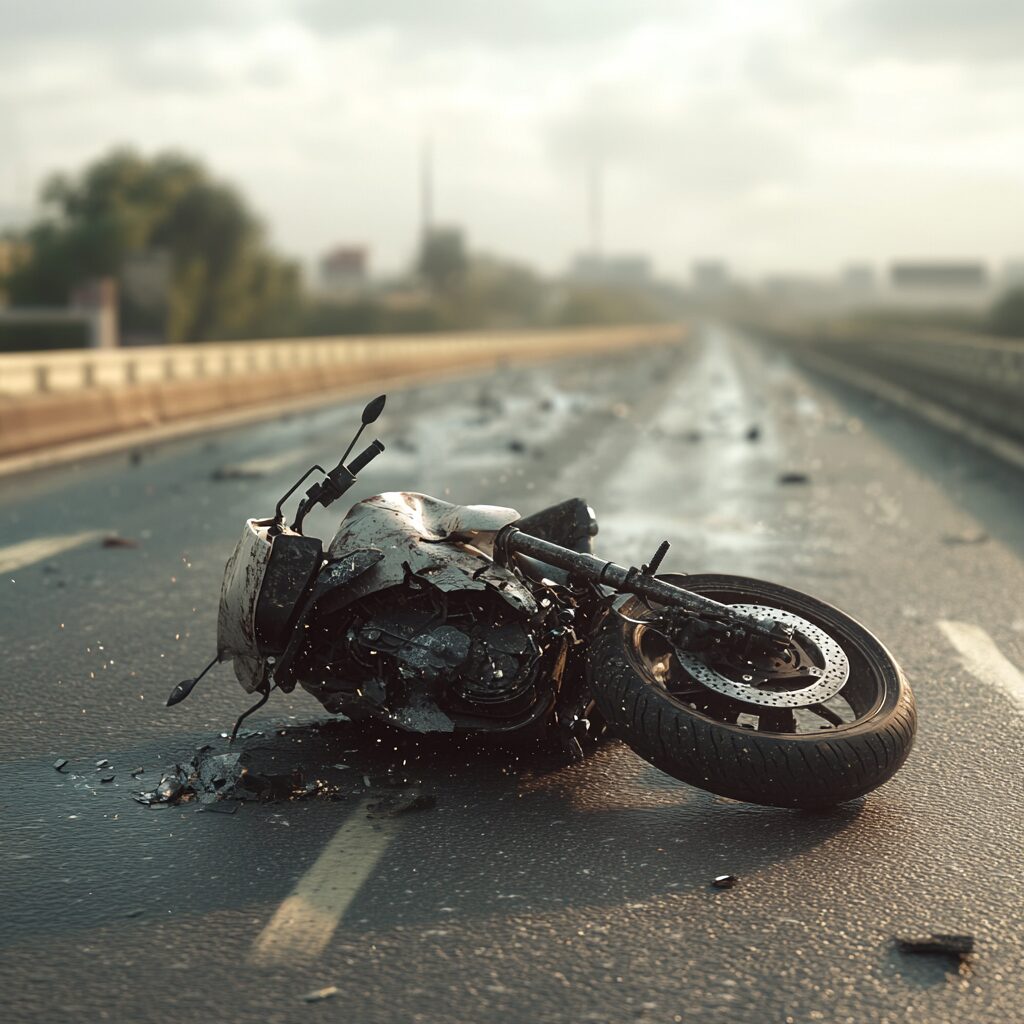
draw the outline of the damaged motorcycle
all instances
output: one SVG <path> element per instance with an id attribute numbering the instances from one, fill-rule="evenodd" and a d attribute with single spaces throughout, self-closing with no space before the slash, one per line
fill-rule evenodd
<path id="1" fill-rule="evenodd" d="M 364 428 L 378 419 L 386 401 L 383 395 L 366 405 L 356 436 L 334 469 L 312 466 L 281 499 L 271 517 L 248 520 L 225 569 L 219 609 L 217 655 L 202 673 L 177 685 L 167 703 L 182 701 L 213 664 L 231 660 L 239 683 L 260 699 L 237 723 L 266 703 L 273 689 L 305 688 L 330 712 L 357 721 L 374 718 L 416 733 L 472 732 L 555 740 L 576 760 L 608 730 L 653 765 L 684 782 L 733 799 L 774 806 L 820 808 L 850 800 L 877 788 L 894 774 L 911 751 L 916 721 L 913 696 L 901 669 L 883 645 L 857 621 L 822 601 L 780 585 L 733 575 L 658 573 L 670 544 L 664 542 L 647 565 L 626 568 L 592 554 L 597 521 L 584 499 L 574 498 L 525 517 L 509 507 L 456 504 L 413 492 L 390 492 L 363 499 L 350 507 L 328 547 L 302 530 L 309 511 L 333 504 L 355 484 L 358 474 L 385 450 L 377 440 L 346 464 Z M 283 507 L 310 475 L 318 472 L 288 526 Z"/>

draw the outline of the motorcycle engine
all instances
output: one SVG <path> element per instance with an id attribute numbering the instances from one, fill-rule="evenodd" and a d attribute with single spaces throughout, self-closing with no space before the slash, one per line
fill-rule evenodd
<path id="1" fill-rule="evenodd" d="M 527 715 L 540 699 L 537 686 L 543 652 L 533 624 L 519 617 L 501 597 L 490 590 L 443 592 L 427 584 L 416 586 L 404 584 L 371 595 L 318 624 L 321 640 L 308 648 L 317 663 L 304 673 L 322 681 L 316 694 L 326 706 L 349 713 L 353 705 L 364 702 L 397 714 L 404 705 L 422 707 L 426 700 L 459 725 L 469 724 L 461 719 L 509 720 Z"/>

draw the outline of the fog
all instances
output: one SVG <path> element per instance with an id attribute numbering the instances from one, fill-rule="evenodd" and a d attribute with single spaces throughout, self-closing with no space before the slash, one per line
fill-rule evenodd
<path id="1" fill-rule="evenodd" d="M 1011 259 L 1021 254 L 1024 66 L 1018 58 L 1024 7 L 1009 0 L 724 0 L 717 2 L 530 0 L 516 4 L 251 0 L 142 4 L 128 0 L 67 0 L 36 5 L 0 0 L 0 228 L 29 220 L 39 184 L 54 170 L 74 171 L 119 143 L 150 153 L 170 147 L 197 156 L 247 194 L 280 249 L 309 262 L 340 242 L 366 243 L 376 271 L 404 268 L 413 254 L 420 222 L 418 158 L 425 138 L 432 142 L 436 218 L 462 226 L 473 245 L 557 272 L 591 244 L 589 181 L 598 167 L 602 184 L 601 238 L 609 250 L 645 254 L 665 277 L 682 277 L 694 258 L 721 257 L 741 273 L 830 272 L 853 260 L 880 264 L 897 257 Z"/>

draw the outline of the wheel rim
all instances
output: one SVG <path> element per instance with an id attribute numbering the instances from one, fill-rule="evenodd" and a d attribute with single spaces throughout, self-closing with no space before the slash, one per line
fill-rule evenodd
<path id="1" fill-rule="evenodd" d="M 885 696 L 885 680 L 847 628 L 841 628 L 805 607 L 785 607 L 793 602 L 758 595 L 700 589 L 699 593 L 761 615 L 776 614 L 796 627 L 796 636 L 808 642 L 825 682 L 792 688 L 758 685 L 746 689 L 749 697 L 763 690 L 777 699 L 742 700 L 744 680 L 736 678 L 692 654 L 677 652 L 663 635 L 641 622 L 657 613 L 633 598 L 618 609 L 634 621 L 622 625 L 632 631 L 627 647 L 636 668 L 668 697 L 693 713 L 721 724 L 765 734 L 820 736 L 824 733 L 853 729 L 875 713 Z"/>

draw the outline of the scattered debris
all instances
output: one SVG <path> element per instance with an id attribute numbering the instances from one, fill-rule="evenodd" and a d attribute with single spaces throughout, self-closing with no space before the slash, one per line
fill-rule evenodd
<path id="1" fill-rule="evenodd" d="M 131 549 L 136 548 L 140 545 L 136 540 L 112 534 L 104 537 L 101 542 L 101 547 L 107 549 L 126 548 Z"/>
<path id="2" fill-rule="evenodd" d="M 967 545 L 983 543 L 989 541 L 989 536 L 986 531 L 976 528 L 968 528 L 957 533 L 949 534 L 945 534 L 941 537 L 943 542 L 950 545 Z"/>
<path id="3" fill-rule="evenodd" d="M 129 461 L 130 465 L 135 466 L 140 465 L 143 459 L 143 454 L 141 450 L 136 449 L 129 452 Z"/>
<path id="4" fill-rule="evenodd" d="M 778 483 L 781 485 L 801 485 L 810 483 L 810 478 L 807 473 L 793 471 L 783 473 L 778 476 Z"/>
<path id="5" fill-rule="evenodd" d="M 105 772 L 100 778 L 100 783 L 108 783 L 114 781 L 115 777 L 116 777 L 114 772 L 110 771 L 111 772 Z"/>
<path id="6" fill-rule="evenodd" d="M 746 432 L 746 440 L 750 442 L 756 442 L 760 440 L 761 434 L 761 429 L 759 425 L 751 425 Z"/>
<path id="7" fill-rule="evenodd" d="M 337 987 L 333 985 L 309 992 L 302 996 L 302 1000 L 307 1003 L 319 1002 L 330 999 L 337 995 L 339 991 Z"/>
<path id="8" fill-rule="evenodd" d="M 963 961 L 973 953 L 975 948 L 974 936 L 965 934 L 955 934 L 933 933 L 926 936 L 918 936 L 910 938 L 897 938 L 896 942 L 901 952 L 909 954 L 949 956 Z"/>
<path id="9" fill-rule="evenodd" d="M 112 763 L 107 759 L 102 759 L 95 762 L 96 769 L 99 769 L 109 767 Z"/>
<path id="10" fill-rule="evenodd" d="M 145 772 L 144 768 L 140 766 L 131 770 L 129 773 L 132 777 L 137 777 Z"/>
<path id="11" fill-rule="evenodd" d="M 434 809 L 436 805 L 436 798 L 431 795 L 413 790 L 390 794 L 378 801 L 368 805 L 368 818 L 391 817 L 415 811 Z"/>
<path id="12" fill-rule="evenodd" d="M 715 877 L 711 883 L 712 887 L 719 889 L 731 889 L 737 884 L 738 880 L 737 876 L 730 874 L 723 874 Z"/>
<path id="13" fill-rule="evenodd" d="M 267 475 L 263 471 L 245 466 L 235 465 L 225 465 L 217 468 L 211 473 L 210 479 L 216 482 L 235 480 L 245 480 L 260 479 Z"/>
<path id="14" fill-rule="evenodd" d="M 56 771 L 61 772 L 65 766 L 69 763 L 67 758 L 59 758 L 54 762 L 53 767 Z"/>
<path id="15" fill-rule="evenodd" d="M 518 453 L 522 453 L 526 452 L 527 448 L 526 444 L 521 439 L 513 439 L 508 442 L 508 448 L 511 452 Z"/>

